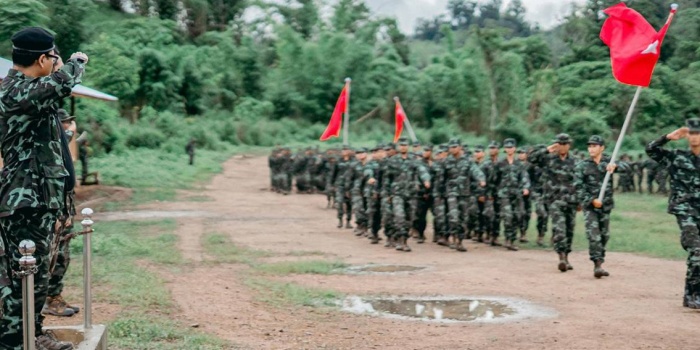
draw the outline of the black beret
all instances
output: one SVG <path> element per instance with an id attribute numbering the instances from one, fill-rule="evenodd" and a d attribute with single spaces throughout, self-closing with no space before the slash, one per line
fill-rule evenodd
<path id="1" fill-rule="evenodd" d="M 29 27 L 21 30 L 14 34 L 11 38 L 13 45 L 13 49 L 30 52 L 43 53 L 51 51 L 55 48 L 54 39 L 53 35 L 44 29 L 37 27 Z"/>

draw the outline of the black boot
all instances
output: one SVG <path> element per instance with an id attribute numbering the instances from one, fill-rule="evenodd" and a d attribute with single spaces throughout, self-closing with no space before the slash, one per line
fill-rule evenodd
<path id="1" fill-rule="evenodd" d="M 562 272 L 567 272 L 568 268 L 567 270 L 566 254 L 564 253 L 558 253 L 559 257 L 558 269 Z"/>
<path id="2" fill-rule="evenodd" d="M 337 227 L 337 228 L 341 228 L 343 227 L 343 223 L 342 219 L 339 219 L 339 223 Z"/>

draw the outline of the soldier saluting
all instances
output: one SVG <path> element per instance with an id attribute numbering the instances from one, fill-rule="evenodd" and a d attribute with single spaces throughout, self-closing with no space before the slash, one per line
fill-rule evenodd
<path id="1" fill-rule="evenodd" d="M 30 239 L 35 242 L 38 271 L 35 275 L 35 306 L 37 338 L 36 343 L 38 348 L 65 350 L 72 349 L 72 344 L 60 342 L 42 331 L 43 317 L 40 313 L 47 296 L 50 256 L 50 244 L 59 212 L 65 209 L 65 191 L 71 191 L 76 174 L 70 174 L 64 157 L 68 157 L 61 140 L 63 131 L 57 118 L 58 102 L 71 94 L 73 87 L 80 82 L 88 56 L 82 53 L 74 53 L 65 65 L 57 54 L 53 36 L 44 29 L 32 27 L 21 30 L 12 36 L 13 50 L 12 54 L 13 66 L 0 86 L 0 145 L 4 162 L 0 186 L 0 226 L 6 247 L 0 247 L 0 285 L 4 315 L 0 322 L 0 349 L 22 349 L 23 336 L 22 325 L 22 287 L 20 278 L 11 278 L 11 271 L 18 271 L 21 255 L 17 249 L 21 240 Z"/>
<path id="2" fill-rule="evenodd" d="M 686 121 L 686 127 L 678 129 L 651 142 L 646 148 L 646 152 L 652 159 L 668 169 L 671 179 L 671 191 L 669 199 L 668 213 L 675 215 L 681 231 L 681 244 L 688 253 L 685 289 L 682 306 L 694 309 L 700 309 L 700 170 L 700 118 L 691 118 Z M 689 149 L 682 149 L 668 150 L 663 147 L 670 141 L 676 141 L 687 137 L 689 144 Z"/>

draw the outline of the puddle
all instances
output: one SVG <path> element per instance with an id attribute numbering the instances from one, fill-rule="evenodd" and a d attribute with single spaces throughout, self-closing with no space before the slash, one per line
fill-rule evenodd
<path id="1" fill-rule="evenodd" d="M 346 272 L 358 274 L 387 274 L 419 271 L 427 268 L 424 266 L 396 265 L 379 265 L 371 264 L 373 265 L 352 266 L 346 269 Z"/>
<path id="2" fill-rule="evenodd" d="M 481 323 L 496 323 L 538 318 L 556 317 L 556 312 L 523 300 L 507 298 L 481 297 L 435 297 L 401 298 L 397 297 L 385 298 L 364 298 L 353 296 L 345 299 L 342 304 L 343 311 L 361 314 L 367 314 L 384 317 L 447 323 L 472 322 Z"/>

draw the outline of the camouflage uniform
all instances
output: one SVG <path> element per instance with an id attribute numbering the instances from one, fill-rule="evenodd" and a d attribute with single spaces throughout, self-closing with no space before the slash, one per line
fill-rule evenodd
<path id="1" fill-rule="evenodd" d="M 654 187 L 653 183 L 657 177 L 657 173 L 659 166 L 657 162 L 652 159 L 649 159 L 644 162 L 643 167 L 646 171 L 647 176 L 646 178 L 647 186 L 647 190 L 649 194 L 654 193 L 653 188 Z"/>
<path id="2" fill-rule="evenodd" d="M 625 169 L 619 168 L 618 185 L 618 189 L 620 189 L 624 192 L 635 192 L 634 173 L 632 168 L 625 167 Z M 626 164 L 630 163 L 629 162 L 629 155 L 623 155 L 620 160 Z"/>
<path id="3" fill-rule="evenodd" d="M 549 214 L 552 220 L 554 250 L 558 253 L 567 255 L 571 252 L 575 223 L 575 217 L 578 205 L 574 183 L 575 167 L 578 161 L 574 158 L 567 154 L 563 159 L 557 154 L 550 154 L 544 144 L 535 148 L 529 156 L 530 161 L 541 168 L 546 179 L 543 185 L 544 199 L 549 208 Z M 571 142 L 570 136 L 561 133 L 557 138 L 558 142 L 567 143 Z"/>
<path id="4" fill-rule="evenodd" d="M 531 174 L 536 167 L 528 161 L 520 161 L 523 162 L 526 173 L 530 182 L 530 186 L 528 195 L 523 195 L 522 201 L 523 205 L 522 215 L 519 222 L 519 229 L 521 233 L 521 241 L 525 243 L 526 241 L 525 236 L 529 227 L 530 222 L 532 214 L 533 192 L 532 193 L 533 185 L 533 181 L 531 177 Z M 527 154 L 527 150 L 523 148 L 520 148 L 517 153 L 519 154 Z"/>
<path id="5" fill-rule="evenodd" d="M 646 153 L 653 159 L 669 169 L 671 180 L 671 192 L 669 198 L 668 213 L 676 216 L 677 222 L 681 231 L 681 245 L 688 253 L 684 300 L 684 306 L 689 306 L 700 309 L 700 163 L 700 157 L 688 150 L 669 150 L 662 148 L 670 141 L 665 135 L 647 145 Z M 687 121 L 691 132 L 700 132 L 700 119 L 693 118 Z"/>
<path id="6" fill-rule="evenodd" d="M 445 170 L 445 175 L 448 213 L 448 225 L 449 235 L 461 242 L 465 237 L 466 222 L 468 217 L 467 209 L 469 200 L 472 196 L 471 189 L 472 182 L 480 183 L 486 180 L 483 172 L 465 153 L 458 158 L 452 155 L 447 156 L 444 164 Z M 451 140 L 449 147 L 460 147 L 458 141 Z"/>
<path id="7" fill-rule="evenodd" d="M 493 185 L 497 190 L 497 196 L 500 203 L 501 217 L 504 222 L 504 233 L 507 241 L 514 242 L 517 237 L 517 232 L 522 214 L 522 199 L 524 189 L 529 191 L 530 183 L 526 169 L 526 165 L 517 159 L 513 159 L 511 164 L 507 158 L 495 164 L 493 168 L 492 181 Z M 515 147 L 514 141 L 505 140 L 504 147 Z"/>
<path id="8" fill-rule="evenodd" d="M 445 159 L 434 160 L 430 169 L 433 204 L 432 208 L 434 232 L 433 242 L 446 238 L 448 234 L 447 215 L 446 190 L 445 173 Z M 447 152 L 447 147 L 440 147 L 439 153 L 443 153 Z"/>
<path id="9" fill-rule="evenodd" d="M 365 200 L 367 203 L 367 225 L 369 229 L 374 243 L 378 242 L 378 233 L 381 228 L 381 203 L 380 190 L 382 185 L 383 177 L 380 161 L 373 159 L 366 164 L 365 174 L 368 179 L 374 179 L 374 185 L 367 184 L 365 187 Z M 374 150 L 379 150 L 384 146 L 378 145 Z"/>
<path id="10" fill-rule="evenodd" d="M 497 189 L 494 185 L 492 180 L 494 166 L 499 162 L 498 156 L 494 157 L 490 157 L 481 164 L 482 171 L 484 172 L 487 184 L 486 191 L 487 200 L 485 204 L 484 215 L 487 220 L 485 231 L 489 237 L 493 237 L 492 244 L 496 245 L 495 239 L 500 235 L 500 224 L 501 220 L 500 215 L 500 202 L 497 193 Z M 489 149 L 498 149 L 501 147 L 497 142 L 493 141 L 489 145 Z"/>
<path id="11" fill-rule="evenodd" d="M 413 224 L 413 228 L 417 231 L 419 238 L 419 243 L 423 242 L 425 238 L 425 231 L 427 227 L 427 215 L 433 205 L 432 189 L 425 189 L 417 176 L 414 176 L 416 180 L 416 187 L 418 189 L 416 196 L 416 209 Z M 417 162 L 428 170 L 429 174 L 434 160 L 421 157 Z M 432 152 L 432 146 L 428 145 L 423 147 L 425 152 Z"/>
<path id="12" fill-rule="evenodd" d="M 325 161 L 323 169 L 325 185 L 325 193 L 327 198 L 328 208 L 330 208 L 335 205 L 335 195 L 336 191 L 334 182 L 335 176 L 337 169 L 337 156 L 334 154 L 328 154 Z"/>
<path id="13" fill-rule="evenodd" d="M 493 202 L 487 198 L 489 189 L 489 184 L 488 180 L 490 172 L 490 162 L 483 159 L 479 162 L 475 159 L 474 162 L 482 171 L 487 181 L 487 186 L 484 190 L 482 188 L 483 198 L 480 202 L 476 196 L 472 202 L 476 205 L 470 213 L 470 223 L 468 223 L 476 233 L 476 239 L 480 242 L 484 242 L 483 234 L 491 231 L 490 226 L 493 219 Z M 477 146 L 476 151 L 483 151 L 483 146 Z M 476 191 L 478 189 L 474 186 L 479 184 L 473 184 L 472 190 Z"/>
<path id="14" fill-rule="evenodd" d="M 549 215 L 548 204 L 544 199 L 543 184 L 546 180 L 543 175 L 543 171 L 540 167 L 528 162 L 529 164 L 528 172 L 531 183 L 531 194 L 530 192 L 531 201 L 535 201 L 535 210 L 537 217 L 538 244 L 542 246 L 542 240 L 546 234 Z"/>
<path id="15" fill-rule="evenodd" d="M 336 164 L 335 175 L 333 179 L 334 186 L 336 190 L 335 199 L 336 202 L 337 216 L 339 220 L 339 227 L 343 226 L 342 225 L 344 215 L 346 219 L 346 226 L 350 228 L 350 223 L 352 215 L 352 204 L 349 191 L 350 192 L 352 185 L 351 183 L 345 183 L 346 173 L 350 166 L 350 159 L 345 159 L 341 157 Z"/>
<path id="16" fill-rule="evenodd" d="M 368 226 L 367 205 L 365 191 L 369 177 L 367 177 L 367 165 L 358 160 L 350 162 L 344 182 L 350 186 L 350 192 L 353 212 L 355 216 L 355 222 L 359 231 L 366 230 Z M 366 154 L 368 150 L 362 148 L 357 151 L 358 154 L 362 153 Z"/>
<path id="17" fill-rule="evenodd" d="M 387 238 L 386 247 L 390 247 L 392 244 L 392 239 L 394 238 L 396 231 L 394 222 L 393 207 L 391 199 L 391 183 L 389 177 L 388 178 L 390 158 L 388 157 L 379 162 L 379 170 L 383 175 L 382 183 L 378 183 L 380 196 L 381 208 L 381 215 L 382 225 L 384 229 L 384 233 Z"/>
<path id="18" fill-rule="evenodd" d="M 312 164 L 312 160 L 311 156 L 303 152 L 299 152 L 293 159 L 292 172 L 295 178 L 296 185 L 297 191 L 301 193 L 310 191 L 312 187 L 310 170 Z"/>
<path id="19" fill-rule="evenodd" d="M 0 86 L 0 124 L 1 146 L 4 164 L 0 178 L 0 224 L 4 246 L 0 246 L 0 296 L 3 314 L 0 323 L 0 347 L 4 349 L 22 349 L 22 293 L 21 278 L 11 278 L 12 271 L 18 271 L 20 255 L 18 247 L 21 240 L 30 239 L 35 242 L 38 273 L 34 274 L 36 329 L 37 336 L 41 334 L 43 317 L 40 312 L 46 300 L 49 276 L 50 248 L 58 212 L 65 209 L 65 191 L 70 177 L 75 178 L 66 168 L 64 147 L 61 140 L 63 132 L 56 114 L 58 101 L 70 95 L 73 87 L 79 83 L 85 65 L 76 59 L 71 59 L 57 72 L 42 78 L 30 78 L 12 68 Z"/>
<path id="20" fill-rule="evenodd" d="M 636 184 L 638 193 L 643 193 L 643 187 L 644 165 L 644 160 L 643 162 L 642 157 L 640 154 L 640 157 L 638 161 L 631 164 L 634 170 Z"/>

